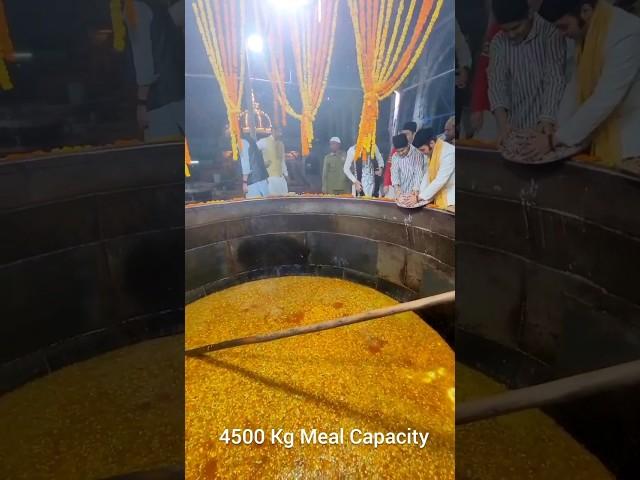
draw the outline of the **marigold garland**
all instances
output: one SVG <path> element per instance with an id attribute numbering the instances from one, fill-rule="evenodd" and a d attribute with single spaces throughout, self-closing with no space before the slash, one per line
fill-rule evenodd
<path id="1" fill-rule="evenodd" d="M 376 142 L 376 133 L 379 110 L 379 101 L 390 95 L 407 78 L 421 54 L 441 11 L 443 0 L 425 0 L 421 2 L 411 0 L 405 14 L 406 0 L 347 0 L 354 29 L 359 73 L 364 95 L 358 138 L 356 145 L 356 156 L 359 158 L 371 152 Z M 391 16 L 395 14 L 390 40 L 388 39 Z M 407 36 L 412 23 L 414 27 L 407 42 Z M 416 3 L 419 3 L 419 10 L 415 17 Z M 400 36 L 396 42 L 399 30 Z"/>
<path id="2" fill-rule="evenodd" d="M 137 21 L 137 17 L 134 0 L 124 0 L 124 9 L 122 4 L 122 0 L 110 0 L 110 12 L 112 24 L 113 36 L 113 42 L 114 48 L 118 51 L 123 51 L 126 43 L 126 36 L 125 17 L 131 29 L 136 27 Z"/>
<path id="3" fill-rule="evenodd" d="M 286 95 L 284 80 L 284 40 L 282 19 L 273 16 L 264 1 L 256 5 L 256 10 L 262 14 L 260 20 L 262 31 L 270 33 L 266 35 L 270 65 L 269 74 L 273 85 L 275 101 L 279 104 L 281 110 L 287 113 L 301 122 L 301 149 L 304 156 L 308 155 L 314 138 L 313 123 L 323 99 L 330 67 L 333 50 L 337 17 L 337 0 L 324 0 L 315 8 L 302 9 L 289 17 L 287 26 L 290 36 L 302 109 L 300 114 L 293 109 Z M 284 124 L 283 113 L 279 118 Z"/>
<path id="4" fill-rule="evenodd" d="M 197 24 L 206 52 L 219 85 L 226 108 L 230 132 L 231 145 L 234 159 L 237 160 L 241 145 L 240 117 L 245 65 L 244 59 L 245 51 L 244 41 L 245 5 L 246 0 L 197 0 L 192 4 Z"/>
<path id="5" fill-rule="evenodd" d="M 184 144 L 185 148 L 185 174 L 186 178 L 191 176 L 190 172 L 191 158 L 189 146 L 187 139 L 185 138 Z"/>
<path id="6" fill-rule="evenodd" d="M 12 40 L 9 31 L 5 10 L 4 1 L 0 0 L 0 89 L 5 90 L 11 90 L 13 86 L 9 73 L 6 62 L 14 60 L 14 49 Z"/>

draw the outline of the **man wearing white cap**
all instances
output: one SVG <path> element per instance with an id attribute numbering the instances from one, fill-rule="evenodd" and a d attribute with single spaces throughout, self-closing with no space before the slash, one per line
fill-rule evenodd
<path id="1" fill-rule="evenodd" d="M 349 192 L 351 184 L 344 174 L 343 171 L 346 155 L 342 148 L 340 138 L 334 136 L 329 140 L 330 153 L 324 157 L 323 165 L 322 186 L 322 193 L 336 195 L 345 194 Z"/>

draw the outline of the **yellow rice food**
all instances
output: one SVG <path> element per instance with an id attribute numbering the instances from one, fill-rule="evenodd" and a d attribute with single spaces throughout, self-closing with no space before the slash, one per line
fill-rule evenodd
<path id="1" fill-rule="evenodd" d="M 456 436 L 457 463 L 456 477 L 465 480 L 496 479 L 500 478 L 526 480 L 555 479 L 569 479 L 602 480 L 615 478 L 596 458 L 551 419 L 539 410 L 529 410 L 457 427 Z M 461 364 L 456 365 L 456 381 L 459 401 L 496 394 L 505 391 L 506 387 L 480 373 Z"/>
<path id="2" fill-rule="evenodd" d="M 184 343 L 182 335 L 153 340 L 117 350 L 64 368 L 0 397 L 0 479 L 57 480 L 101 479 L 123 474 L 183 464 L 183 370 L 176 360 L 181 357 Z"/>
<path id="3" fill-rule="evenodd" d="M 212 353 L 200 358 L 186 358 L 186 475 L 188 479 L 239 478 L 289 479 L 342 478 L 454 479 L 454 356 L 450 347 L 414 313 L 407 313 L 338 329 Z M 338 279 L 303 277 L 286 277 L 248 283 L 205 297 L 187 307 L 186 346 L 190 348 L 237 337 L 319 322 L 398 302 L 374 290 Z M 351 443 L 348 434 L 354 429 L 370 432 L 405 432 L 411 429 L 430 433 L 426 446 L 385 444 L 377 447 Z M 345 431 L 344 443 L 336 445 L 295 444 L 291 449 L 270 441 L 269 432 L 273 429 L 297 433 L 314 428 L 326 432 Z M 264 429 L 266 438 L 262 444 L 250 441 L 245 445 L 227 444 L 220 439 L 226 429 Z"/>

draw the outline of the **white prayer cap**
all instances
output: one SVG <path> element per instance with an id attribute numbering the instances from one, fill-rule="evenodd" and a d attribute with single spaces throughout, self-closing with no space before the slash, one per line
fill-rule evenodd
<path id="1" fill-rule="evenodd" d="M 341 141 L 339 137 L 338 137 L 335 136 L 330 138 L 329 142 L 335 142 L 341 144 Z"/>

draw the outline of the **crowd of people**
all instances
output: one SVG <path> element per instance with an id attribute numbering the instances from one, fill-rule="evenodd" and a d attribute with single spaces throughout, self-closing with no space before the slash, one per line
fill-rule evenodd
<path id="1" fill-rule="evenodd" d="M 637 133 L 640 122 L 640 21 L 637 15 L 637 2 L 600 0 L 491 0 L 489 24 L 485 34 L 484 46 L 474 60 L 470 103 L 470 130 L 465 135 L 501 145 L 513 130 L 529 130 L 533 132 L 528 143 L 522 147 L 522 155 L 542 156 L 561 147 L 579 147 L 590 154 L 594 162 L 640 174 L 640 137 Z"/>
<path id="2" fill-rule="evenodd" d="M 393 137 L 393 147 L 386 161 L 376 144 L 371 152 L 357 158 L 355 144 L 344 150 L 340 137 L 335 136 L 329 139 L 329 152 L 324 158 L 322 168 L 322 193 L 337 195 L 350 194 L 355 197 L 389 198 L 407 207 L 416 206 L 420 203 L 431 204 L 439 208 L 455 212 L 455 120 L 452 116 L 447 122 L 443 133 L 437 136 L 430 127 L 418 130 L 415 122 L 406 122 L 399 133 Z M 269 134 L 259 134 L 256 142 L 247 134 L 241 140 L 240 160 L 242 176 L 242 187 L 244 195 L 248 198 L 288 195 L 288 174 L 281 129 L 274 127 Z M 225 134 L 229 136 L 228 125 Z"/>

